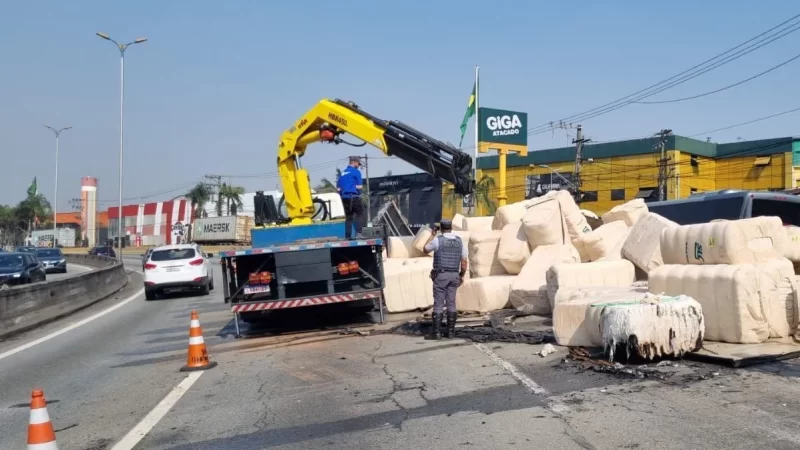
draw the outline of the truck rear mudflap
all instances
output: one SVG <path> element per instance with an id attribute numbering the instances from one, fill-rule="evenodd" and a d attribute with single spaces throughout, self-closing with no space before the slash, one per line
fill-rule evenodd
<path id="1" fill-rule="evenodd" d="M 231 307 L 231 312 L 238 313 L 265 311 L 313 306 L 351 302 L 362 300 L 372 300 L 381 298 L 381 289 L 341 294 L 277 300 L 245 302 L 233 304 Z"/>

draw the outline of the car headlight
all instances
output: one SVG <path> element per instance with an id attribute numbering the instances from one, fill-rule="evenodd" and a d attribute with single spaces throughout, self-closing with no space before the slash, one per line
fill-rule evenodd
<path id="1" fill-rule="evenodd" d="M 11 275 L 13 278 L 19 278 L 21 277 L 21 273 L 15 273 Z"/>
<path id="2" fill-rule="evenodd" d="M 66 262 L 66 260 L 64 259 L 62 259 L 57 262 L 60 264 L 62 264 Z"/>

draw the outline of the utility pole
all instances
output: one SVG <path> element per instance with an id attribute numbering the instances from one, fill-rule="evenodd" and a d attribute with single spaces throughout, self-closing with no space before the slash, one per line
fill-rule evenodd
<path id="1" fill-rule="evenodd" d="M 573 184 L 575 190 L 574 195 L 577 204 L 581 201 L 581 189 L 582 185 L 581 176 L 582 152 L 585 143 L 591 142 L 591 139 L 585 139 L 583 136 L 582 125 L 578 124 L 577 127 L 577 133 L 576 138 L 572 141 L 576 146 L 576 155 L 574 173 L 574 180 Z"/>
<path id="2" fill-rule="evenodd" d="M 217 213 L 217 217 L 222 215 L 221 190 L 222 176 L 218 175 L 205 175 L 204 178 L 217 182 L 214 184 L 216 187 L 217 200 L 215 209 Z"/>
<path id="3" fill-rule="evenodd" d="M 669 158 L 666 157 L 666 143 L 667 137 L 672 135 L 672 130 L 668 129 L 663 129 L 655 135 L 660 138 L 659 142 L 657 145 L 660 155 L 658 163 L 658 189 L 659 201 L 663 201 L 666 200 L 667 162 Z"/>
<path id="4" fill-rule="evenodd" d="M 371 227 L 371 205 L 369 185 L 369 170 L 368 155 L 364 154 L 364 158 L 365 174 L 366 178 L 365 179 L 365 183 L 367 202 L 366 208 L 367 214 L 367 225 Z"/>

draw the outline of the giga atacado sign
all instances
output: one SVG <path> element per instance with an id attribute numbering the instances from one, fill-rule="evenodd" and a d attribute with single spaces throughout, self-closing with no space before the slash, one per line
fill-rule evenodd
<path id="1" fill-rule="evenodd" d="M 479 112 L 480 127 L 479 130 L 479 141 L 489 143 L 506 144 L 527 146 L 527 113 L 489 108 L 480 107 Z"/>

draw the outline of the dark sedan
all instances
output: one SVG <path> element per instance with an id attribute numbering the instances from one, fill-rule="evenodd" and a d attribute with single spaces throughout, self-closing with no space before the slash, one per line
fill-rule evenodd
<path id="1" fill-rule="evenodd" d="M 29 253 L 16 252 L 14 253 L 6 253 L 0 254 L 0 289 L 5 289 L 12 286 L 20 285 L 38 282 L 42 281 L 46 281 L 46 273 L 41 263 L 37 260 L 35 256 Z"/>
<path id="2" fill-rule="evenodd" d="M 41 248 L 37 250 L 36 255 L 38 259 L 43 265 L 47 273 L 53 272 L 62 273 L 67 273 L 67 263 L 64 255 L 60 249 L 56 248 Z"/>
<path id="3" fill-rule="evenodd" d="M 105 256 L 114 258 L 116 256 L 115 252 L 113 248 L 109 246 L 98 246 L 89 250 L 89 255 Z"/>
<path id="4" fill-rule="evenodd" d="M 18 253 L 31 253 L 35 254 L 38 248 L 39 247 L 31 246 L 20 246 L 22 247 L 17 247 L 15 251 Z"/>

